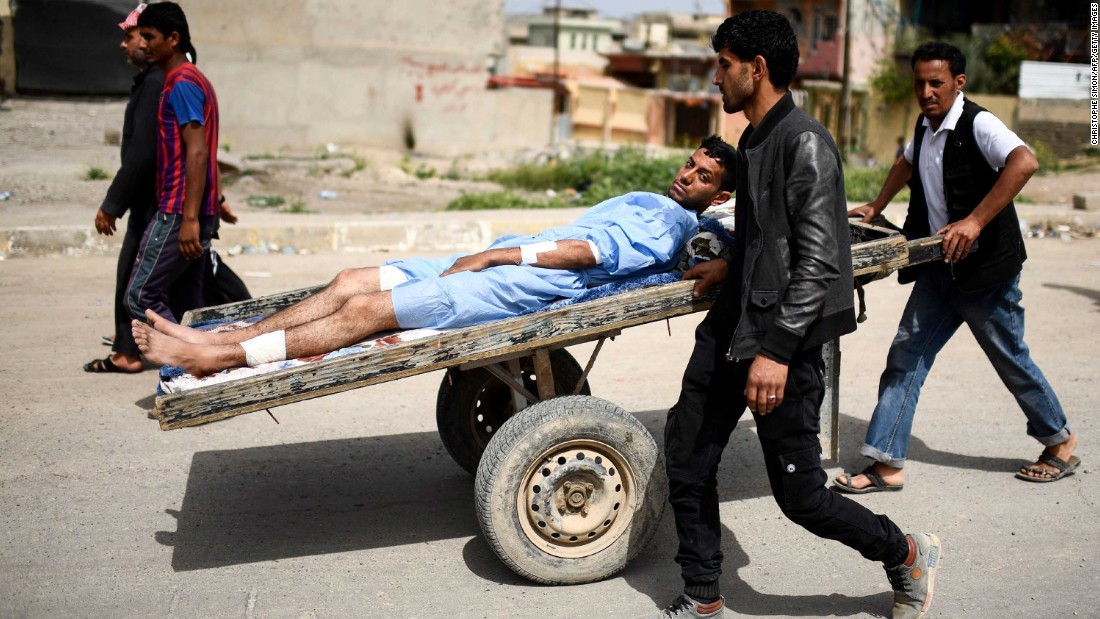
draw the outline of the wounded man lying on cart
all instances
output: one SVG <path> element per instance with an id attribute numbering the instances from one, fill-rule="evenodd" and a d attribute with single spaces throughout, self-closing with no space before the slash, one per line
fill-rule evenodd
<path id="1" fill-rule="evenodd" d="M 552 228 L 534 236 L 512 236 L 499 239 L 483 252 L 446 258 L 398 260 L 376 267 L 344 270 L 323 290 L 246 328 L 210 333 L 169 322 L 147 310 L 149 324 L 133 321 L 133 333 L 140 350 L 154 363 L 179 366 L 194 376 L 205 376 L 226 369 L 324 354 L 361 341 L 378 332 L 396 329 L 440 329 L 464 327 L 527 313 L 559 299 L 576 297 L 587 289 L 615 281 L 674 270 L 686 243 L 700 230 L 698 214 L 731 198 L 737 154 L 732 147 L 717 137 L 706 138 L 682 166 L 664 196 L 637 191 L 604 201 L 588 210 L 570 225 Z"/>

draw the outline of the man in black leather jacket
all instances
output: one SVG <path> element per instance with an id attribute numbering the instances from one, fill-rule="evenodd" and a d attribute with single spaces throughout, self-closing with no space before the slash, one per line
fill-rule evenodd
<path id="1" fill-rule="evenodd" d="M 750 124 L 740 139 L 734 252 L 730 261 L 689 270 L 684 278 L 699 278 L 695 293 L 723 280 L 719 298 L 697 330 L 695 348 L 685 371 L 680 399 L 669 412 L 665 433 L 666 466 L 679 543 L 677 558 L 685 584 L 684 592 L 660 617 L 716 617 L 725 605 L 718 586 L 722 559 L 716 475 L 722 452 L 746 406 L 753 413 L 773 495 L 785 516 L 816 535 L 845 543 L 870 560 L 882 562 L 895 589 L 894 617 L 921 617 L 928 607 L 941 545 L 935 536 L 903 533 L 892 521 L 826 489 L 820 460 L 819 417 L 824 391 L 821 345 L 855 329 L 851 256 L 840 154 L 826 129 L 794 105 L 789 88 L 798 64 L 797 40 L 789 23 L 778 12 L 750 11 L 725 20 L 712 41 L 719 60 L 715 78 L 727 113 L 745 112 Z"/>

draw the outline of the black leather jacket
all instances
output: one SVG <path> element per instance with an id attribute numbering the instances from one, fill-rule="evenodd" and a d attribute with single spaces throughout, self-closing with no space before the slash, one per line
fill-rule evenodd
<path id="1" fill-rule="evenodd" d="M 731 360 L 751 359 L 758 353 L 787 364 L 795 354 L 856 330 L 850 236 L 840 155 L 832 138 L 816 120 L 795 107 L 789 92 L 770 110 L 758 127 L 746 129 L 739 144 L 743 164 L 739 165 L 734 256 L 723 294 L 735 294 L 740 303 L 726 302 L 736 319 L 727 356 Z"/>

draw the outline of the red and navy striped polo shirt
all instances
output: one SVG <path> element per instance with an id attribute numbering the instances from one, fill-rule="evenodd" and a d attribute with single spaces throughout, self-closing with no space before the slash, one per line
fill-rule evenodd
<path id="1" fill-rule="evenodd" d="M 209 81 L 193 64 L 185 62 L 167 74 L 159 108 L 157 127 L 157 185 L 159 208 L 161 212 L 172 214 L 183 214 L 185 193 L 186 146 L 182 137 L 181 126 L 193 121 L 200 122 L 204 129 L 204 135 L 209 151 L 205 190 L 199 212 L 200 215 L 216 215 L 219 210 L 220 184 L 217 168 L 218 120 L 218 106 L 215 93 Z"/>

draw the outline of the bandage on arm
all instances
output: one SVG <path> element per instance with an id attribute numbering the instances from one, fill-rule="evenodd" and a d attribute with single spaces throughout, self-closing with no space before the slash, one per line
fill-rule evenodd
<path id="1" fill-rule="evenodd" d="M 246 364 L 250 367 L 255 367 L 262 364 L 286 360 L 285 331 L 280 330 L 260 335 L 240 343 L 246 355 Z"/>
<path id="2" fill-rule="evenodd" d="M 591 251 L 596 265 L 600 265 L 602 261 L 600 252 L 596 244 L 592 240 L 585 241 L 589 247 Z"/>
<path id="3" fill-rule="evenodd" d="M 597 246 L 593 241 L 566 240 L 559 242 L 543 242 L 519 246 L 521 257 L 520 263 L 527 265 L 537 265 L 549 268 L 572 269 L 588 268 L 601 263 L 601 256 Z M 587 258 L 581 248 L 586 246 L 592 257 L 593 263 L 589 265 Z M 558 252 L 549 260 L 544 256 L 541 260 L 538 256 L 549 252 Z"/>
<path id="4" fill-rule="evenodd" d="M 558 243 L 551 241 L 542 242 L 524 245 L 519 246 L 521 257 L 521 264 L 530 265 L 534 264 L 538 262 L 538 254 L 558 250 Z"/>

